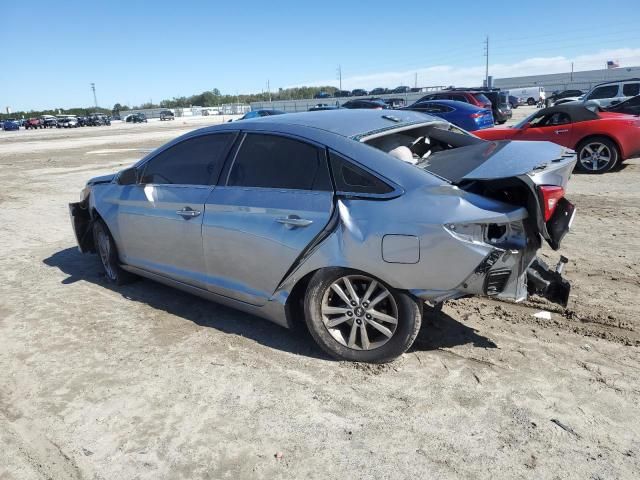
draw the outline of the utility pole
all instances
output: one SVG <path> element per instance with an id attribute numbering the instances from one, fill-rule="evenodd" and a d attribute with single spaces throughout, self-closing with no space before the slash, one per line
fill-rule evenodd
<path id="1" fill-rule="evenodd" d="M 485 87 L 487 88 L 491 87 L 489 85 L 489 37 L 487 34 L 485 42 L 485 55 L 486 59 L 485 74 Z"/>
<path id="2" fill-rule="evenodd" d="M 271 81 L 267 80 L 267 90 L 270 104 L 272 101 L 272 99 L 270 89 L 270 82 Z"/>
<path id="3" fill-rule="evenodd" d="M 571 62 L 571 70 L 570 81 L 573 82 L 574 63 L 575 62 Z"/>
<path id="4" fill-rule="evenodd" d="M 414 81 L 414 88 L 417 88 L 417 82 L 418 74 L 419 73 L 415 72 Z"/>
<path id="5" fill-rule="evenodd" d="M 342 76 L 341 65 L 338 65 L 337 70 L 337 77 L 339 81 L 339 89 L 342 90 Z"/>
<path id="6" fill-rule="evenodd" d="M 98 107 L 97 96 L 96 97 L 95 83 L 91 83 L 90 85 L 93 93 L 94 101 L 94 105 L 97 112 Z"/>

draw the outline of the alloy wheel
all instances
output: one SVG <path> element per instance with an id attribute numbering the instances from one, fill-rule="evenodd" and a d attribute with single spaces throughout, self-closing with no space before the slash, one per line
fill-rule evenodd
<path id="1" fill-rule="evenodd" d="M 580 152 L 579 157 L 580 164 L 587 170 L 592 171 L 601 171 L 607 169 L 611 162 L 613 157 L 611 150 L 607 145 L 599 142 L 593 142 L 585 145 Z"/>
<path id="2" fill-rule="evenodd" d="M 114 267 L 111 262 L 111 241 L 108 235 L 103 228 L 98 228 L 96 234 L 97 232 L 97 244 L 99 253 L 103 266 L 108 277 L 112 280 L 116 280 L 116 273 Z"/>
<path id="3" fill-rule="evenodd" d="M 393 337 L 398 325 L 398 306 L 391 292 L 379 282 L 369 277 L 361 275 L 349 275 L 340 278 L 331 284 L 324 293 L 321 306 L 322 320 L 326 329 L 334 339 L 344 346 L 356 350 L 372 350 L 385 344 Z"/>

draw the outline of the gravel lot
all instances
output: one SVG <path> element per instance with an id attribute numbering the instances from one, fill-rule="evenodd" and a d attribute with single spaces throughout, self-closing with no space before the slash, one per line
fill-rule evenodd
<path id="1" fill-rule="evenodd" d="M 631 160 L 623 170 L 601 176 L 574 175 L 567 194 L 579 208 L 573 230 L 566 238 L 561 252 L 570 258 L 565 274 L 574 286 L 568 310 L 562 310 L 540 302 L 519 305 L 476 299 L 451 302 L 425 325 L 413 349 L 393 364 L 376 366 L 338 362 L 325 358 L 304 330 L 290 332 L 265 321 L 145 280 L 116 289 L 106 283 L 97 257 L 78 253 L 66 210 L 88 178 L 127 166 L 151 149 L 184 132 L 217 120 L 206 118 L 64 130 L 0 132 L 0 479 L 28 479 L 363 478 L 513 478 L 640 479 L 640 196 L 640 159 Z M 553 311 L 551 321 L 531 316 L 542 309 Z M 516 118 L 532 112 L 531 107 L 515 109 Z M 549 261 L 554 264 L 559 253 L 544 250 Z"/>

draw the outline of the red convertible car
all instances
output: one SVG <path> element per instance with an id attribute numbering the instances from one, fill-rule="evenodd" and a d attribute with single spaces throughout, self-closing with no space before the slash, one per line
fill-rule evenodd
<path id="1" fill-rule="evenodd" d="M 576 150 L 578 159 L 577 168 L 585 173 L 603 173 L 612 169 L 620 162 L 640 154 L 640 118 L 633 116 L 610 112 L 595 112 L 581 105 L 564 104 L 557 106 L 541 109 L 512 127 L 498 127 L 476 131 L 474 135 L 487 140 L 526 140 L 549 141 Z"/>

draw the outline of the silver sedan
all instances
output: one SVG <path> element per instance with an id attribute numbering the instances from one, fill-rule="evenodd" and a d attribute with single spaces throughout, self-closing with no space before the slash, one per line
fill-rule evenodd
<path id="1" fill-rule="evenodd" d="M 576 161 L 573 152 L 547 142 L 483 141 L 440 119 L 409 111 L 338 110 L 279 115 L 200 129 L 173 140 L 121 172 L 89 180 L 78 201 L 69 207 L 80 251 L 98 253 L 108 280 L 120 285 L 139 275 L 263 317 L 288 328 L 302 320 L 322 349 L 335 357 L 352 361 L 383 362 L 396 358 L 411 346 L 420 329 L 425 301 L 435 306 L 446 300 L 474 294 L 519 301 L 534 293 L 566 305 L 570 285 L 561 277 L 562 261 L 554 270 L 535 257 L 544 240 L 557 250 L 574 217 L 574 208 L 563 193 Z"/>

